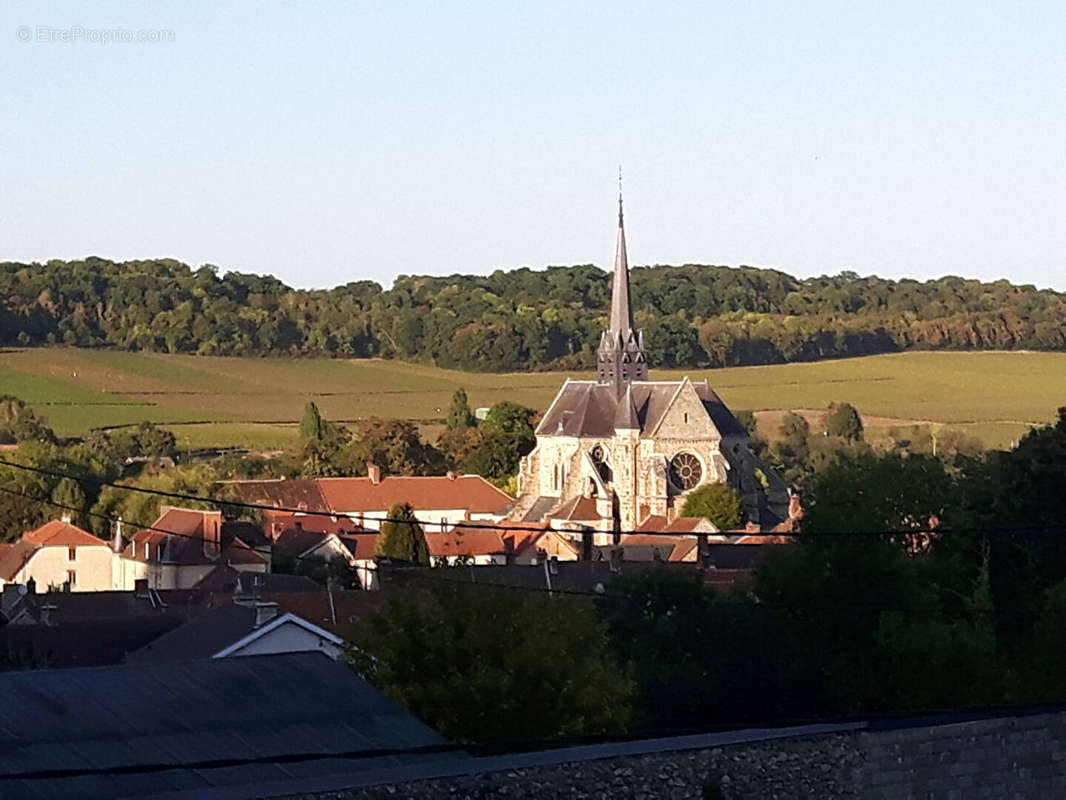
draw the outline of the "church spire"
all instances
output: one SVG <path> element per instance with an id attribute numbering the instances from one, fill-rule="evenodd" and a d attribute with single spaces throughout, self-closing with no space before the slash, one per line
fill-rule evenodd
<path id="1" fill-rule="evenodd" d="M 619 167 L 619 193 L 618 202 L 619 206 L 616 251 L 612 287 L 612 297 L 609 330 L 613 333 L 623 335 L 634 328 L 630 301 L 628 265 L 624 226 L 621 167 Z"/>
<path id="2" fill-rule="evenodd" d="M 613 276 L 610 315 L 607 329 L 602 333 L 598 351 L 598 374 L 600 382 L 614 385 L 619 397 L 631 381 L 642 381 L 647 379 L 647 367 L 642 334 L 635 330 L 631 305 L 621 183 L 621 168 L 619 168 L 619 208 L 617 242 Z"/>

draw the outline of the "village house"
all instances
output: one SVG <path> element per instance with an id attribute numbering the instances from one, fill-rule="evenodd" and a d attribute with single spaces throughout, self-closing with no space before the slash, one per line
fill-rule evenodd
<path id="1" fill-rule="evenodd" d="M 379 467 L 370 465 L 366 477 L 350 477 L 286 480 L 233 481 L 225 484 L 231 497 L 240 502 L 271 506 L 278 511 L 264 510 L 263 516 L 269 535 L 281 534 L 279 522 L 290 525 L 293 511 L 310 516 L 327 514 L 337 519 L 346 518 L 359 527 L 369 530 L 379 530 L 381 522 L 396 503 L 408 503 L 427 532 L 445 532 L 463 521 L 497 522 L 506 517 L 515 500 L 479 475 L 413 476 L 383 476 Z"/>
<path id="2" fill-rule="evenodd" d="M 375 564 L 379 537 L 378 533 L 355 527 L 348 519 L 346 526 L 337 524 L 336 520 L 312 515 L 290 516 L 289 522 L 274 539 L 272 545 L 273 559 L 278 568 L 299 570 L 300 562 L 342 562 L 351 569 L 360 588 L 370 590 L 377 588 Z M 275 518 L 272 524 L 278 524 L 279 518 Z"/>
<path id="3" fill-rule="evenodd" d="M 256 527 L 247 523 L 224 521 L 220 511 L 178 508 L 165 506 L 160 509 L 160 516 L 149 529 L 140 530 L 132 536 L 128 544 L 123 544 L 120 532 L 116 532 L 113 589 L 133 589 L 137 580 L 145 579 L 153 589 L 190 589 L 219 565 L 227 565 L 238 571 L 268 572 L 270 568 L 270 549 L 265 541 L 244 541 L 254 537 L 263 538 Z"/>
<path id="4" fill-rule="evenodd" d="M 67 520 L 53 520 L 32 531 L 26 532 L 16 543 L 0 544 L 0 585 L 32 583 L 43 590 L 52 587 L 78 592 L 102 591 L 112 589 L 112 553 L 110 545 L 105 541 L 72 524 Z"/>
<path id="5" fill-rule="evenodd" d="M 292 613 L 279 614 L 277 602 L 257 601 L 248 604 L 238 603 L 211 610 L 168 632 L 127 656 L 126 663 L 153 663 L 205 658 L 209 659 L 300 652 L 320 652 L 335 660 L 343 653 L 344 641 L 332 633 Z"/>

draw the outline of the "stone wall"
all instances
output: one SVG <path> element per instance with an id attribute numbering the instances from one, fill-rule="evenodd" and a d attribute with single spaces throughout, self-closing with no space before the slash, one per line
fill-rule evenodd
<path id="1" fill-rule="evenodd" d="M 404 783 L 395 782 L 297 797 L 372 800 L 379 798 L 604 798 L 693 798 L 732 800 L 760 798 L 872 798 L 879 800 L 981 798 L 1066 798 L 1066 710 L 962 721 L 930 720 L 884 730 L 869 724 L 848 732 L 732 743 L 714 747 L 598 757 L 588 747 L 573 751 L 581 760 L 566 761 L 566 751 L 557 751 L 554 762 L 531 766 L 518 756 L 510 769 L 505 758 L 486 759 L 486 772 L 471 766 L 452 776 Z"/>

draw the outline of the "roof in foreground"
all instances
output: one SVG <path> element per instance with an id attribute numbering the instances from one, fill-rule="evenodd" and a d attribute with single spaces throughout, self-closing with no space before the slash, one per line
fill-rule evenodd
<path id="1" fill-rule="evenodd" d="M 87 800 L 99 798 L 153 796 L 176 790 L 203 791 L 213 787 L 258 784 L 382 768 L 434 757 L 426 755 L 382 756 L 360 759 L 317 758 L 280 764 L 269 759 L 282 756 L 441 745 L 441 737 L 346 668 L 323 655 L 302 653 L 130 666 L 20 672 L 0 675 L 0 778 L 4 800 L 71 797 Z M 184 765 L 226 759 L 264 759 L 263 763 L 116 774 L 98 771 L 164 764 Z M 96 770 L 98 774 L 4 781 L 6 774 L 55 770 Z"/>

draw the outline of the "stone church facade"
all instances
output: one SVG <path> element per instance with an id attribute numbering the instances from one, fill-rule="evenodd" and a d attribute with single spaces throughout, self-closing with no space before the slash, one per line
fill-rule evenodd
<path id="1" fill-rule="evenodd" d="M 519 498 L 510 517 L 527 521 L 551 521 L 554 528 L 601 532 L 596 543 L 607 543 L 615 533 L 634 531 L 652 517 L 676 519 L 688 493 L 706 483 L 727 483 L 743 496 L 752 527 L 769 530 L 787 516 L 788 496 L 784 483 L 751 455 L 746 431 L 706 381 L 649 381 L 643 335 L 633 325 L 622 203 L 619 196 L 618 228 L 609 324 L 597 347 L 597 380 L 567 380 L 544 415 L 536 431 L 537 445 L 521 462 L 518 480 Z"/>

